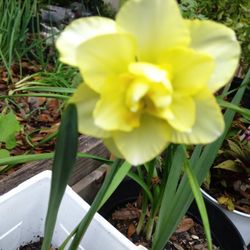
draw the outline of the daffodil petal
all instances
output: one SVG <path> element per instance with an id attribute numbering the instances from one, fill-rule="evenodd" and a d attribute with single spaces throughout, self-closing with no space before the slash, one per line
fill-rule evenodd
<path id="1" fill-rule="evenodd" d="M 64 29 L 64 30 L 60 35 L 56 42 L 56 46 L 60 53 L 60 60 L 65 63 L 69 64 L 73 66 L 77 66 L 76 59 L 76 55 L 78 52 L 77 47 L 83 42 L 94 37 L 105 34 L 115 33 L 117 32 L 116 23 L 112 20 L 107 18 L 101 17 L 84 17 L 86 18 L 81 18 L 74 21 Z"/>
<path id="2" fill-rule="evenodd" d="M 196 107 L 196 120 L 194 125 L 192 129 L 188 132 L 180 132 L 175 130 L 172 135 L 171 141 L 174 143 L 185 144 L 204 144 L 209 143 L 217 139 L 222 133 L 224 129 L 224 120 L 219 106 L 216 101 L 215 97 L 207 91 L 203 91 L 195 96 L 194 99 Z"/>
<path id="3" fill-rule="evenodd" d="M 120 132 L 118 131 L 113 133 L 114 142 L 121 153 L 127 161 L 134 165 L 138 165 L 146 162 L 152 159 L 161 153 L 166 146 L 168 145 L 168 141 L 171 137 L 171 128 L 167 123 L 162 120 L 148 115 L 144 115 L 141 119 L 140 127 L 136 128 L 130 132 Z"/>
<path id="4" fill-rule="evenodd" d="M 127 86 L 118 80 L 117 81 L 111 82 L 106 87 L 103 91 L 100 99 L 98 102 L 94 111 L 95 122 L 97 125 L 105 130 L 111 131 L 115 130 L 128 131 L 132 130 L 134 126 L 139 126 L 139 119 L 138 115 L 130 111 L 126 104 L 126 90 Z"/>
<path id="5" fill-rule="evenodd" d="M 124 157 L 123 156 L 117 147 L 112 137 L 108 138 L 105 138 L 103 141 L 104 144 L 112 154 L 118 158 L 119 158 L 123 159 Z"/>
<path id="6" fill-rule="evenodd" d="M 239 61 L 240 51 L 240 46 L 236 38 L 234 31 L 221 24 L 212 21 L 206 20 L 187 20 L 186 24 L 190 31 L 191 38 L 191 42 L 190 46 L 194 49 L 199 51 L 204 52 L 209 54 L 215 58 L 215 67 L 212 75 L 209 81 L 208 86 L 213 93 L 229 82 L 235 72 Z"/>
<path id="7" fill-rule="evenodd" d="M 149 88 L 149 85 L 146 83 L 142 81 L 135 81 L 134 83 L 130 84 L 130 85 L 127 90 L 126 97 L 126 104 L 130 111 L 132 112 L 136 112 L 140 110 L 141 106 L 140 100 L 147 92 Z"/>
<path id="8" fill-rule="evenodd" d="M 108 137 L 110 136 L 109 132 L 106 131 L 96 126 L 94 120 L 93 115 L 93 111 L 99 98 L 99 95 L 89 88 L 86 84 L 82 83 L 78 87 L 72 97 L 70 98 L 69 102 L 75 104 L 77 108 L 78 118 L 78 126 L 79 130 L 81 133 L 97 137 L 98 138 L 103 138 Z"/>
<path id="9" fill-rule="evenodd" d="M 179 48 L 181 47 L 171 49 L 165 53 L 163 53 L 161 58 L 159 62 L 164 68 L 164 65 L 169 73 L 169 77 L 171 81 L 174 91 L 179 93 L 191 95 L 195 94 L 201 90 L 206 87 L 214 68 L 214 61 L 213 57 L 206 53 L 198 52 L 192 49 L 188 48 Z"/>
<path id="10" fill-rule="evenodd" d="M 116 81 L 116 77 L 128 71 L 128 66 L 130 63 L 135 61 L 136 55 L 136 49 L 135 42 L 131 36 L 126 34 L 110 34 L 96 37 L 85 42 L 78 46 L 77 53 L 77 64 L 82 74 L 87 85 L 97 92 L 102 92 L 102 88 L 110 82 L 112 81 Z"/>
<path id="11" fill-rule="evenodd" d="M 139 52 L 139 61 L 147 61 L 154 63 L 159 55 L 167 49 L 173 46 L 187 46 L 189 42 L 189 34 L 181 15 L 177 4 L 175 0 L 130 0 L 123 5 L 116 18 L 117 23 L 123 30 L 132 34 L 135 36 L 138 43 Z"/>
<path id="12" fill-rule="evenodd" d="M 170 109 L 171 110 L 173 115 L 172 119 L 168 119 L 169 124 L 176 130 L 180 132 L 180 131 L 184 132 L 185 131 L 190 131 L 195 121 L 195 103 L 191 97 L 187 96 L 177 96 L 179 97 L 174 97 L 171 104 Z"/>

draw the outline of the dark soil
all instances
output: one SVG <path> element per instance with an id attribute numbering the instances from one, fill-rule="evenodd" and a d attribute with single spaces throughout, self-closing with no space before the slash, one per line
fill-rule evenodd
<path id="1" fill-rule="evenodd" d="M 43 238 L 39 238 L 39 241 L 37 242 L 32 242 L 24 246 L 22 246 L 21 245 L 20 250 L 40 250 L 42 246 Z M 50 250 L 57 250 L 57 248 L 55 248 L 51 247 Z"/>
<path id="2" fill-rule="evenodd" d="M 166 246 L 164 250 L 185 250 L 189 249 L 192 250 L 207 250 L 207 245 L 206 240 L 203 228 L 200 224 L 196 223 L 193 219 L 187 216 L 183 218 L 176 231 L 172 236 Z M 142 232 L 140 235 L 137 235 L 136 230 L 140 214 L 140 211 L 137 206 L 136 202 L 132 203 L 129 203 L 122 207 L 117 208 L 108 219 L 110 223 L 114 226 L 124 235 L 131 240 L 134 244 L 138 245 L 142 245 L 149 249 L 150 249 L 151 245 L 151 241 L 146 240 L 145 236 Z M 212 248 L 218 250 L 218 247 L 215 246 Z"/>
<path id="3" fill-rule="evenodd" d="M 250 190 L 249 188 L 250 180 L 244 181 L 240 178 L 241 177 L 237 178 L 237 173 L 229 173 L 229 171 L 225 171 L 221 170 L 214 171 L 212 170 L 211 184 L 210 188 L 203 187 L 207 193 L 208 193 L 218 201 L 222 206 L 231 211 L 235 209 L 239 211 L 250 215 Z M 249 187 L 246 190 L 245 187 Z M 226 185 L 225 187 L 225 183 L 227 183 Z M 223 176 L 223 178 L 220 177 Z"/>

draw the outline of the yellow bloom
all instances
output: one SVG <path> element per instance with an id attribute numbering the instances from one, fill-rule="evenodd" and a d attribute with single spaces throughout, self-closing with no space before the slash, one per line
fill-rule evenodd
<path id="1" fill-rule="evenodd" d="M 214 97 L 213 93 L 227 83 L 233 75 L 238 63 L 240 48 L 232 30 L 220 24 L 210 21 L 193 20 L 189 21 L 182 18 L 175 0 L 129 0 L 120 10 L 115 20 L 99 17 L 92 17 L 79 19 L 73 22 L 64 30 L 57 41 L 57 45 L 63 62 L 79 67 L 85 81 L 80 85 L 70 101 L 76 103 L 78 110 L 80 132 L 103 139 L 106 146 L 116 155 L 124 158 L 132 164 L 141 164 L 157 156 L 170 143 L 201 144 L 213 142 L 223 132 L 224 122 L 220 109 Z"/>

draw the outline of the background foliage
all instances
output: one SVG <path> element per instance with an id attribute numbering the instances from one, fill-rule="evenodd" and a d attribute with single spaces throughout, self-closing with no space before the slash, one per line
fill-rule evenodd
<path id="1" fill-rule="evenodd" d="M 195 18 L 202 19 L 210 19 L 222 23 L 231 28 L 236 32 L 238 40 L 240 41 L 242 49 L 242 56 L 241 60 L 242 66 L 246 69 L 250 64 L 250 9 L 250 0 L 180 0 L 179 2 L 184 18 L 195 19 Z"/>

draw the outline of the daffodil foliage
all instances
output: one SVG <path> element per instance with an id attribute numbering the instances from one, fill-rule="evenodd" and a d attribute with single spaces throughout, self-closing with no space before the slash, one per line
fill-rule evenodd
<path id="1" fill-rule="evenodd" d="M 206 20 L 186 20 L 182 18 L 176 0 L 129 0 L 122 7 L 118 13 L 115 20 L 101 17 L 91 17 L 83 18 L 73 21 L 61 34 L 57 41 L 57 46 L 63 62 L 78 67 L 84 79 L 84 83 L 80 84 L 70 101 L 77 105 L 80 132 L 103 139 L 105 144 L 115 156 L 124 158 L 133 165 L 142 164 L 152 159 L 163 151 L 169 143 L 186 144 L 201 144 L 210 143 L 220 136 L 224 128 L 224 121 L 219 107 L 213 94 L 230 80 L 237 66 L 240 53 L 240 47 L 232 30 L 221 24 Z"/>

